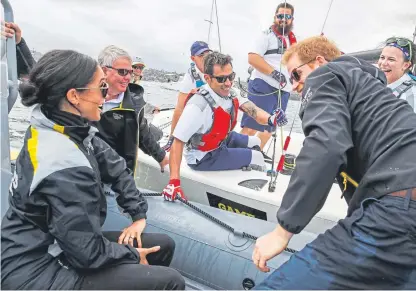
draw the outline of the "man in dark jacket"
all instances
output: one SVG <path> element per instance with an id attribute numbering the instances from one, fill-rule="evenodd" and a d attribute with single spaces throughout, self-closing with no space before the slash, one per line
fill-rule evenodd
<path id="1" fill-rule="evenodd" d="M 99 130 L 99 135 L 125 159 L 129 168 L 134 172 L 138 147 L 147 154 L 152 156 L 160 165 L 162 171 L 168 163 L 168 158 L 165 151 L 161 148 L 154 137 L 151 133 L 147 121 L 144 117 L 144 107 L 146 103 L 143 98 L 144 90 L 142 86 L 135 84 L 130 84 L 130 80 L 132 72 L 132 60 L 128 53 L 122 49 L 115 46 L 108 46 L 100 53 L 98 61 L 106 75 L 106 79 L 109 86 L 108 94 L 104 105 L 101 119 L 99 123 L 95 124 Z"/>
<path id="2" fill-rule="evenodd" d="M 107 142 L 116 152 L 126 160 L 127 166 L 134 174 L 136 167 L 136 161 L 139 147 L 145 153 L 152 156 L 160 165 L 162 173 L 164 168 L 169 162 L 166 152 L 160 147 L 144 115 L 144 107 L 146 103 L 143 98 L 144 90 L 142 86 L 130 83 L 132 71 L 132 59 L 126 51 L 120 48 L 111 45 L 103 49 L 99 55 L 98 60 L 99 64 L 103 68 L 109 88 L 106 100 L 103 106 L 101 120 L 93 125 L 100 131 L 97 135 Z M 108 216 L 107 220 L 103 227 L 104 230 L 119 230 L 120 226 L 128 226 L 132 222 L 120 216 L 115 199 L 115 193 L 107 188 L 109 213 L 117 213 L 113 216 Z"/>
<path id="3" fill-rule="evenodd" d="M 21 78 L 28 74 L 36 62 L 35 61 L 30 51 L 30 50 L 22 36 L 22 32 L 20 28 L 16 23 L 6 22 L 4 26 L 4 32 L 2 28 L 2 31 L 7 38 L 12 38 L 15 34 L 16 46 L 16 53 L 17 67 L 18 77 Z"/>
<path id="4" fill-rule="evenodd" d="M 416 117 L 410 105 L 404 100 L 396 98 L 386 86 L 386 77 L 380 70 L 368 63 L 352 57 L 340 55 L 338 48 L 323 36 L 307 39 L 290 48 L 284 56 L 294 90 L 302 94 L 302 107 L 300 113 L 305 138 L 304 145 L 297 159 L 294 173 L 277 214 L 278 224 L 275 230 L 258 239 L 253 254 L 253 261 L 261 271 L 270 271 L 265 262 L 283 251 L 293 235 L 300 233 L 324 204 L 335 176 L 344 191 L 343 195 L 349 206 L 348 216 L 300 251 L 256 287 L 258 289 L 416 289 Z"/>

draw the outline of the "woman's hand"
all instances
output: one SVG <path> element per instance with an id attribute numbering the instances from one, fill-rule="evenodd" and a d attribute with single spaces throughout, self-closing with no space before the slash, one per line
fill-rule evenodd
<path id="1" fill-rule="evenodd" d="M 133 243 L 135 238 L 137 239 L 138 247 L 138 248 L 142 248 L 141 235 L 146 225 L 146 221 L 145 219 L 141 219 L 136 221 L 133 224 L 127 228 L 125 228 L 119 238 L 118 243 L 121 244 L 129 244 L 134 247 Z"/>

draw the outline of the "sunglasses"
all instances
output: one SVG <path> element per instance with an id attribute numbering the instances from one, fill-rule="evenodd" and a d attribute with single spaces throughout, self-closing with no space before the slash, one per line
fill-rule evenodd
<path id="1" fill-rule="evenodd" d="M 301 78 L 301 72 L 298 72 L 298 69 L 305 65 L 309 64 L 310 63 L 316 59 L 313 59 L 295 68 L 291 73 L 289 80 L 292 85 L 294 81 L 299 82 Z"/>
<path id="2" fill-rule="evenodd" d="M 396 45 L 402 48 L 402 49 L 404 48 L 408 50 L 408 53 L 403 52 L 410 61 L 412 58 L 412 44 L 409 40 L 401 38 L 391 37 L 393 38 L 389 38 L 386 42 L 386 45 Z"/>
<path id="3" fill-rule="evenodd" d="M 106 98 L 108 91 L 109 87 L 108 89 L 108 84 L 104 82 L 104 83 L 101 84 L 100 87 L 96 88 L 95 87 L 93 88 L 87 88 L 89 87 L 83 88 L 74 88 L 77 90 L 98 90 L 96 89 L 100 90 L 101 94 L 103 98 Z"/>
<path id="4" fill-rule="evenodd" d="M 227 79 L 231 81 L 229 82 L 233 82 L 235 78 L 236 74 L 235 72 L 234 72 L 229 75 L 225 76 L 218 76 L 210 75 L 211 77 L 216 79 L 218 83 L 223 83 L 227 81 Z"/>
<path id="5" fill-rule="evenodd" d="M 145 66 L 141 65 L 133 65 L 132 68 L 134 69 L 138 69 L 143 70 Z"/>
<path id="6" fill-rule="evenodd" d="M 114 70 L 118 72 L 117 73 L 121 76 L 123 76 L 123 77 L 128 75 L 129 74 L 131 75 L 133 72 L 132 68 L 131 70 L 127 69 L 120 69 L 114 68 L 110 66 L 106 66 L 106 67 Z"/>
<path id="7" fill-rule="evenodd" d="M 280 20 L 284 20 L 282 19 L 286 18 L 286 20 L 289 20 L 293 18 L 293 16 L 289 14 L 276 14 L 276 18 Z"/>

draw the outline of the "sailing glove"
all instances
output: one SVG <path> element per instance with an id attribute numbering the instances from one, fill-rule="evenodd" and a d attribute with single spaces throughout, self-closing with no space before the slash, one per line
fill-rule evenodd
<path id="1" fill-rule="evenodd" d="M 278 82 L 281 86 L 283 89 L 286 86 L 287 82 L 286 78 L 284 74 L 276 70 L 275 70 L 269 75 Z"/>
<path id="2" fill-rule="evenodd" d="M 172 146 L 174 139 L 174 137 L 172 136 L 170 136 L 167 143 L 162 148 L 164 151 L 169 152 Z"/>
<path id="3" fill-rule="evenodd" d="M 183 191 L 180 186 L 180 180 L 178 179 L 170 179 L 169 183 L 164 189 L 162 193 L 162 196 L 163 194 L 165 200 L 173 202 L 177 199 L 177 195 L 180 195 L 178 196 L 186 201 L 187 201 L 187 199 L 183 192 Z"/>
<path id="4" fill-rule="evenodd" d="M 283 110 L 280 108 L 276 108 L 272 113 L 268 120 L 268 125 L 274 127 L 278 126 L 281 127 L 287 124 L 288 122 L 288 121 Z"/>

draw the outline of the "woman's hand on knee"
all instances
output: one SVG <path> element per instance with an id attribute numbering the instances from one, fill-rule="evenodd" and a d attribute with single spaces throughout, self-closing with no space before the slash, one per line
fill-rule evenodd
<path id="1" fill-rule="evenodd" d="M 156 252 L 160 250 L 160 246 L 155 246 L 151 248 L 137 248 L 135 249 L 139 252 L 140 258 L 140 264 L 147 265 L 149 265 L 146 256 L 149 254 Z"/>
<path id="2" fill-rule="evenodd" d="M 136 239 L 138 248 L 142 248 L 141 235 L 146 225 L 146 221 L 145 219 L 141 219 L 136 221 L 133 224 L 127 228 L 125 228 L 119 238 L 118 243 L 121 244 L 130 244 L 133 248 L 134 246 L 134 239 Z"/>

